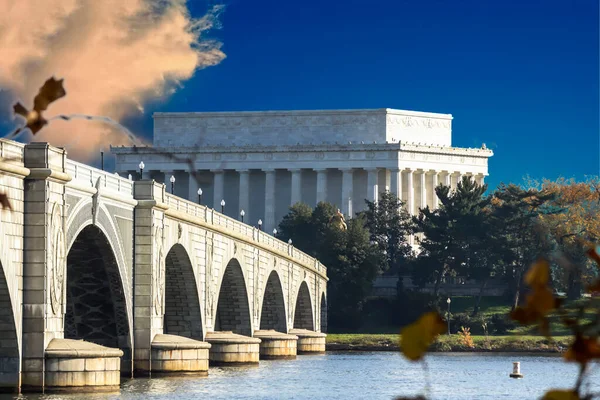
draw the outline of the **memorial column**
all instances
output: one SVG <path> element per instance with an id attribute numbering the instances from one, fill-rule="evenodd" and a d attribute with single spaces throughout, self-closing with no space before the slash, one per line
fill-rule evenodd
<path id="1" fill-rule="evenodd" d="M 213 173 L 213 204 L 212 209 L 219 209 L 220 203 L 224 198 L 224 171 L 221 169 L 217 169 L 215 170 L 211 170 Z"/>
<path id="2" fill-rule="evenodd" d="M 265 173 L 265 206 L 264 219 L 265 217 L 264 226 L 265 232 L 270 234 L 275 226 L 275 178 L 276 176 L 274 168 L 269 170 L 263 170 Z"/>
<path id="3" fill-rule="evenodd" d="M 408 168 L 406 172 L 407 174 L 407 209 L 410 215 L 414 215 L 414 194 L 413 175 L 413 171 L 409 169 Z"/>
<path id="4" fill-rule="evenodd" d="M 327 169 L 316 169 L 317 175 L 317 182 L 316 199 L 316 203 L 325 202 L 327 197 Z"/>
<path id="5" fill-rule="evenodd" d="M 437 171 L 433 170 L 432 171 L 432 207 L 434 210 L 438 208 L 439 202 L 435 189 L 438 185 L 438 175 Z"/>
<path id="6" fill-rule="evenodd" d="M 301 201 L 302 185 L 302 169 L 291 169 L 291 200 L 290 205 L 293 205 Z"/>
<path id="7" fill-rule="evenodd" d="M 353 214 L 353 206 L 352 202 L 353 196 L 353 168 L 348 168 L 346 169 L 342 169 L 342 200 L 341 198 L 342 206 L 341 204 L 343 214 L 348 217 L 351 218 Z"/>
<path id="8" fill-rule="evenodd" d="M 373 202 L 377 202 L 378 200 L 379 189 L 378 186 L 378 168 L 366 168 L 368 174 L 367 179 L 367 200 Z"/>
<path id="9" fill-rule="evenodd" d="M 420 174 L 420 208 L 423 209 L 428 206 L 427 205 L 427 200 L 426 179 L 426 171 L 422 170 Z"/>
<path id="10" fill-rule="evenodd" d="M 199 186 L 198 182 L 195 177 L 193 172 L 197 173 L 197 171 L 190 171 L 188 174 L 188 194 L 187 199 L 194 202 L 197 202 L 197 197 L 198 197 L 197 193 Z"/>
<path id="11" fill-rule="evenodd" d="M 399 199 L 401 200 L 402 190 L 402 175 L 399 169 L 400 168 L 394 168 L 390 170 L 390 193 L 394 195 Z"/>
<path id="12" fill-rule="evenodd" d="M 238 214 L 243 209 L 245 213 L 249 213 L 249 188 L 250 190 L 249 181 L 249 170 L 246 169 L 242 170 L 238 170 L 239 176 L 239 207 Z"/>

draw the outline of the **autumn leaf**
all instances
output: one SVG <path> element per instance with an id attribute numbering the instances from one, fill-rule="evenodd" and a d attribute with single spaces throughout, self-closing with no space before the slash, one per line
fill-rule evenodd
<path id="1" fill-rule="evenodd" d="M 25 118 L 26 124 L 22 129 L 29 129 L 34 135 L 45 126 L 48 122 L 43 116 L 42 112 L 47 110 L 48 105 L 66 95 L 66 92 L 63 87 L 63 80 L 57 80 L 53 77 L 45 82 L 34 99 L 34 105 L 32 110 L 30 111 L 20 103 L 16 103 L 13 107 L 15 114 L 20 115 Z"/>
<path id="2" fill-rule="evenodd" d="M 542 399 L 543 400 L 579 400 L 579 396 L 578 395 L 575 391 L 571 390 L 559 390 L 555 389 L 547 392 Z"/>
<path id="3" fill-rule="evenodd" d="M 596 359 L 600 359 L 600 345 L 596 337 L 585 337 L 581 334 L 577 334 L 575 340 L 571 345 L 564 355 L 565 360 L 568 361 L 577 362 L 581 364 L 585 364 L 590 361 Z"/>
<path id="4" fill-rule="evenodd" d="M 585 253 L 587 254 L 589 258 L 593 259 L 598 265 L 600 268 L 600 256 L 598 253 L 596 248 L 591 248 Z"/>
<path id="5" fill-rule="evenodd" d="M 0 207 L 5 209 L 12 210 L 12 208 L 8 197 L 7 194 L 3 193 L 0 193 Z"/>
<path id="6" fill-rule="evenodd" d="M 436 312 L 429 312 L 424 314 L 414 323 L 405 327 L 401 332 L 401 349 L 404 356 L 413 361 L 417 361 L 421 359 L 429 347 L 438 335 L 445 332 L 446 328 L 444 321 L 440 315 Z"/>
<path id="7" fill-rule="evenodd" d="M 548 261 L 545 259 L 539 259 L 530 267 L 525 276 L 525 281 L 530 287 L 534 288 L 547 286 L 549 281 L 550 273 L 550 267 Z"/>

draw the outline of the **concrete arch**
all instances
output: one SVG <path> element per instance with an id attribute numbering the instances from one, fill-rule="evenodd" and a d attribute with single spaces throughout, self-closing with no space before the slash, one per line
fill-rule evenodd
<path id="1" fill-rule="evenodd" d="M 203 322 L 197 282 L 193 267 L 186 249 L 181 244 L 175 243 L 166 255 L 165 268 L 165 303 L 164 326 L 164 333 L 186 337 L 202 341 L 204 338 Z"/>
<path id="2" fill-rule="evenodd" d="M 302 329 L 315 330 L 311 294 L 307 283 L 304 280 L 300 285 L 297 293 L 294 311 L 294 318 L 293 327 L 296 329 Z"/>
<path id="3" fill-rule="evenodd" d="M 273 329 L 280 332 L 287 333 L 288 331 L 284 293 L 282 283 L 276 270 L 272 270 L 267 280 L 263 293 L 259 328 L 264 330 L 267 329 Z"/>
<path id="4" fill-rule="evenodd" d="M 253 332 L 250 304 L 244 273 L 241 265 L 237 259 L 233 258 L 228 262 L 222 275 L 219 287 L 217 304 L 215 318 L 215 331 L 231 331 L 242 335 L 251 336 Z"/>
<path id="5" fill-rule="evenodd" d="M 328 310 L 327 305 L 327 301 L 326 297 L 325 292 L 322 292 L 320 300 L 320 331 L 324 333 L 328 332 L 327 331 L 327 314 Z"/>
<path id="6" fill-rule="evenodd" d="M 93 225 L 86 225 L 76 236 L 67 253 L 67 282 L 65 326 L 65 338 L 81 339 L 108 347 L 119 348 L 125 352 L 122 361 L 124 367 L 130 362 L 132 350 L 132 334 L 128 304 L 120 268 L 111 245 L 106 234 L 100 227 Z"/>
<path id="7" fill-rule="evenodd" d="M 6 271 L 0 261 L 0 336 L 2 339 L 0 342 L 0 388 L 13 388 L 17 389 L 19 385 L 20 359 L 20 353 L 16 322 L 14 316 L 12 302 L 7 282 Z"/>

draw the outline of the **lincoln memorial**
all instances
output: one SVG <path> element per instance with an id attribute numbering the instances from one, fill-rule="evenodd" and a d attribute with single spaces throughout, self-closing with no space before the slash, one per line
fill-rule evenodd
<path id="1" fill-rule="evenodd" d="M 271 232 L 288 210 L 289 206 L 301 201 L 313 206 L 322 201 L 334 202 L 348 218 L 365 208 L 365 199 L 376 201 L 380 192 L 389 190 L 404 200 L 409 211 L 414 214 L 421 206 L 437 207 L 438 200 L 433 189 L 440 183 L 454 187 L 463 175 L 470 176 L 482 185 L 488 173 L 488 158 L 494 154 L 483 145 L 479 148 L 458 148 L 452 146 L 452 115 L 387 109 L 359 110 L 166 113 L 154 113 L 153 147 L 112 147 L 111 151 L 116 155 L 116 169 L 121 175 L 139 179 L 140 161 L 144 163 L 143 176 L 165 183 L 176 195 L 197 201 L 221 211 L 222 203 L 225 214 L 240 219 L 242 209 L 244 222 L 255 226 L 260 218 L 265 232 Z M 191 167 L 197 172 L 197 180 L 189 176 Z"/>

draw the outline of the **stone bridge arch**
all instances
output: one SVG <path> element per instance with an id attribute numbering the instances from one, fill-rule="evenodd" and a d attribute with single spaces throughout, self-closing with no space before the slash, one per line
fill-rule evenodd
<path id="1" fill-rule="evenodd" d="M 214 327 L 216 331 L 232 331 L 235 333 L 247 336 L 252 336 L 253 330 L 249 293 L 243 268 L 239 261 L 235 258 L 231 258 L 227 264 L 221 277 L 218 288 L 218 298 L 216 307 Z"/>
<path id="2" fill-rule="evenodd" d="M 204 328 L 199 293 L 198 288 L 199 288 L 193 266 L 188 253 L 182 244 L 176 243 L 170 249 L 166 256 L 165 265 L 165 303 L 164 326 L 164 333 L 176 335 L 202 341 L 204 338 Z"/>
<path id="3" fill-rule="evenodd" d="M 300 329 L 315 330 L 315 327 L 311 295 L 308 285 L 306 281 L 302 281 L 297 291 L 296 300 L 294 311 L 294 318 L 293 327 L 296 329 Z"/>
<path id="4" fill-rule="evenodd" d="M 5 268 L 0 260 L 0 336 L 3 340 L 0 340 L 0 387 L 5 388 L 17 388 L 19 383 L 20 363 L 20 350 L 17 332 L 16 322 L 13 311 L 13 302 L 10 295 Z"/>
<path id="5" fill-rule="evenodd" d="M 108 347 L 119 348 L 124 352 L 121 371 L 125 372 L 131 369 L 132 335 L 129 300 L 125 284 L 124 266 L 119 263 L 105 227 L 98 224 L 94 225 L 90 219 L 89 223 L 82 223 L 69 244 L 66 259 L 66 307 L 64 333 L 66 339 L 80 339 Z"/>
<path id="6" fill-rule="evenodd" d="M 322 292 L 320 298 L 320 330 L 323 334 L 327 332 L 327 315 L 328 311 L 327 304 L 327 300 L 325 292 Z"/>
<path id="7" fill-rule="evenodd" d="M 274 268 L 270 273 L 266 281 L 265 288 L 261 291 L 262 297 L 262 302 L 260 316 L 259 329 L 264 330 L 272 329 L 281 332 L 288 333 L 287 318 L 284 290 L 279 274 Z"/>

